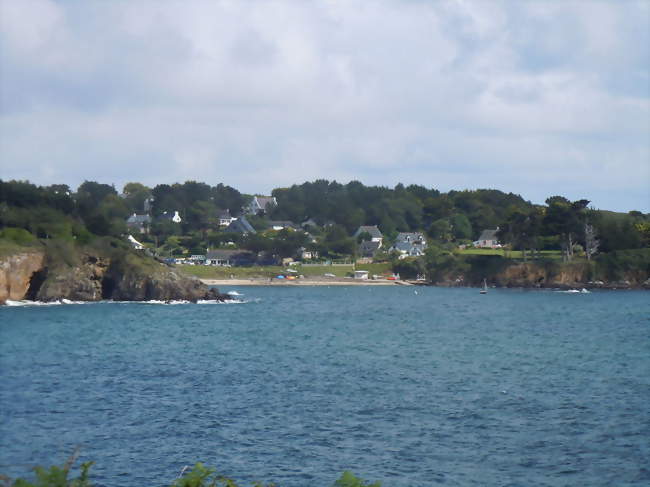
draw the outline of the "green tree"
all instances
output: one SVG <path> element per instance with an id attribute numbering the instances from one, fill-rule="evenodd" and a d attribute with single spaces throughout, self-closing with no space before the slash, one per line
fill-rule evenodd
<path id="1" fill-rule="evenodd" d="M 144 208 L 145 204 L 145 201 L 151 198 L 152 193 L 150 188 L 140 183 L 134 182 L 129 182 L 123 186 L 123 193 L 125 201 L 129 208 L 130 212 L 140 214 L 145 212 Z"/>
<path id="2" fill-rule="evenodd" d="M 429 228 L 427 233 L 431 238 L 440 242 L 450 242 L 453 236 L 452 233 L 452 227 L 447 218 L 442 218 L 433 222 Z"/>
<path id="3" fill-rule="evenodd" d="M 466 240 L 472 238 L 472 227 L 470 222 L 468 218 L 463 214 L 456 214 L 450 219 L 451 228 L 454 239 L 459 240 Z"/>

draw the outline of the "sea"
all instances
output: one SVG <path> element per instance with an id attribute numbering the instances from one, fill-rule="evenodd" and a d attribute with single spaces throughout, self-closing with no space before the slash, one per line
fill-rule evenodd
<path id="1" fill-rule="evenodd" d="M 150 303 L 109 303 L 7 306 L 0 308 L 0 474 L 33 479 L 32 467 L 62 464 L 76 450 L 79 463 L 92 460 L 91 477 L 96 487 L 169 487 L 185 467 L 200 461 L 247 487 L 257 480 L 287 487 L 330 487 L 346 469 L 367 481 L 380 481 L 383 487 L 455 486 L 650 486 L 650 293 L 642 291 L 600 291 L 571 293 L 549 290 L 491 289 L 483 296 L 478 289 L 401 286 L 273 287 L 222 288 L 238 300 L 230 304 Z"/>

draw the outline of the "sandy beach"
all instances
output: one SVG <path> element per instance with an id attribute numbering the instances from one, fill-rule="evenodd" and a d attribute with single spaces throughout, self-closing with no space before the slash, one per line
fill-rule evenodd
<path id="1" fill-rule="evenodd" d="M 204 284 L 218 286 L 246 286 L 248 285 L 257 286 L 350 286 L 369 285 L 373 286 L 382 285 L 409 285 L 411 284 L 403 281 L 377 280 L 371 280 L 336 278 L 327 279 L 319 278 L 309 278 L 289 280 L 284 279 L 254 278 L 246 279 L 200 279 Z"/>

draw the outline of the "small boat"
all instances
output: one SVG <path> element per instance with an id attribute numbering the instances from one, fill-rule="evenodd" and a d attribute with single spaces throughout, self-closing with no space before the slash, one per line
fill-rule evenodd
<path id="1" fill-rule="evenodd" d="M 480 294 L 487 294 L 487 292 L 488 292 L 486 279 L 484 279 L 483 282 L 483 286 L 480 291 Z"/>

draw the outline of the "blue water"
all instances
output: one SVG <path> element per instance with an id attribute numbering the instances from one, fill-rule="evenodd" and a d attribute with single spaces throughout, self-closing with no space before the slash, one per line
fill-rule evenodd
<path id="1" fill-rule="evenodd" d="M 239 287 L 248 303 L 231 305 L 88 304 L 0 309 L 0 472 L 14 477 L 29 475 L 30 465 L 61 463 L 79 445 L 82 461 L 93 460 L 96 486 L 168 486 L 185 465 L 201 460 L 247 485 L 255 478 L 288 487 L 329 486 L 346 468 L 369 480 L 381 480 L 384 487 L 431 486 L 551 486 L 650 485 L 650 295 L 646 292 L 595 292 L 583 295 L 539 291 L 493 290 L 483 297 L 474 289 L 391 287 Z"/>

